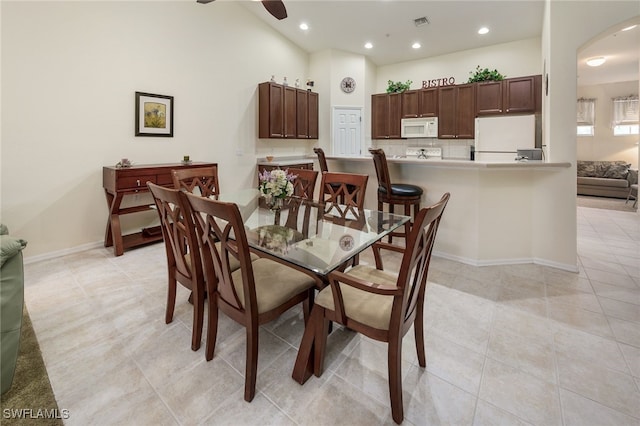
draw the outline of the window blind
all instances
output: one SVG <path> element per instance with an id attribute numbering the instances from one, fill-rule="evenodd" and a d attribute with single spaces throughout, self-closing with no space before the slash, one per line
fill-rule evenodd
<path id="1" fill-rule="evenodd" d="M 623 97 L 613 98 L 613 113 L 612 124 L 613 126 L 629 124 L 636 124 L 640 123 L 639 104 L 638 96 L 629 96 L 627 97 Z"/>
<path id="2" fill-rule="evenodd" d="M 591 98 L 589 99 L 581 98 L 577 100 L 577 125 L 582 126 L 593 126 L 595 122 L 595 105 L 596 99 Z"/>

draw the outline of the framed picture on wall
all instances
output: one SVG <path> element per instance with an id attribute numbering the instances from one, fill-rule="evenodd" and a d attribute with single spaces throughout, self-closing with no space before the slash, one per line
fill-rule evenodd
<path id="1" fill-rule="evenodd" d="M 139 92 L 135 92 L 135 136 L 173 137 L 173 119 L 174 99 L 172 96 L 168 96 Z"/>

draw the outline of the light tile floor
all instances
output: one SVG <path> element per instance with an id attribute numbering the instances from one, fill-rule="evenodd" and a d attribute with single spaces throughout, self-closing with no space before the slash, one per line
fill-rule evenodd
<path id="1" fill-rule="evenodd" d="M 290 377 L 303 327 L 299 308 L 261 329 L 257 394 L 251 404 L 243 401 L 244 330 L 222 314 L 215 359 L 205 362 L 204 345 L 197 353 L 190 350 L 191 307 L 187 302 L 188 291 L 180 289 L 174 322 L 164 324 L 166 284 L 164 249 L 161 243 L 114 257 L 109 249 L 98 249 L 26 266 L 26 302 L 36 331 L 59 407 L 70 410 L 69 425 L 135 424 L 139 425 L 256 424 L 361 425 L 392 424 L 388 399 L 385 346 L 338 327 L 329 339 L 325 374 L 300 386 Z M 426 370 L 417 365 L 412 332 L 406 335 L 403 346 L 405 424 L 426 425 L 639 425 L 640 417 L 640 219 L 636 214 L 578 207 L 579 274 L 531 264 L 477 268 L 436 257 L 432 262 L 426 301 Z M 386 259 L 390 270 L 398 267 L 397 257 Z M 365 254 L 361 262 L 372 261 Z"/>

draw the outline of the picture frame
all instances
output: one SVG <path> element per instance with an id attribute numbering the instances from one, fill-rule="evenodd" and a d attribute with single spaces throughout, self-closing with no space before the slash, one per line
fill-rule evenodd
<path id="1" fill-rule="evenodd" d="M 142 92 L 135 92 L 135 136 L 169 137 L 173 137 L 174 127 L 173 116 L 174 118 L 174 97 Z"/>

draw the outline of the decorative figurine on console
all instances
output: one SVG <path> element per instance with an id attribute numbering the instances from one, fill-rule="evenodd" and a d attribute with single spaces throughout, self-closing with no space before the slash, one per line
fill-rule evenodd
<path id="1" fill-rule="evenodd" d="M 117 168 L 127 168 L 132 166 L 132 164 L 129 159 L 125 158 L 122 158 L 120 162 L 119 162 L 114 166 Z"/>

